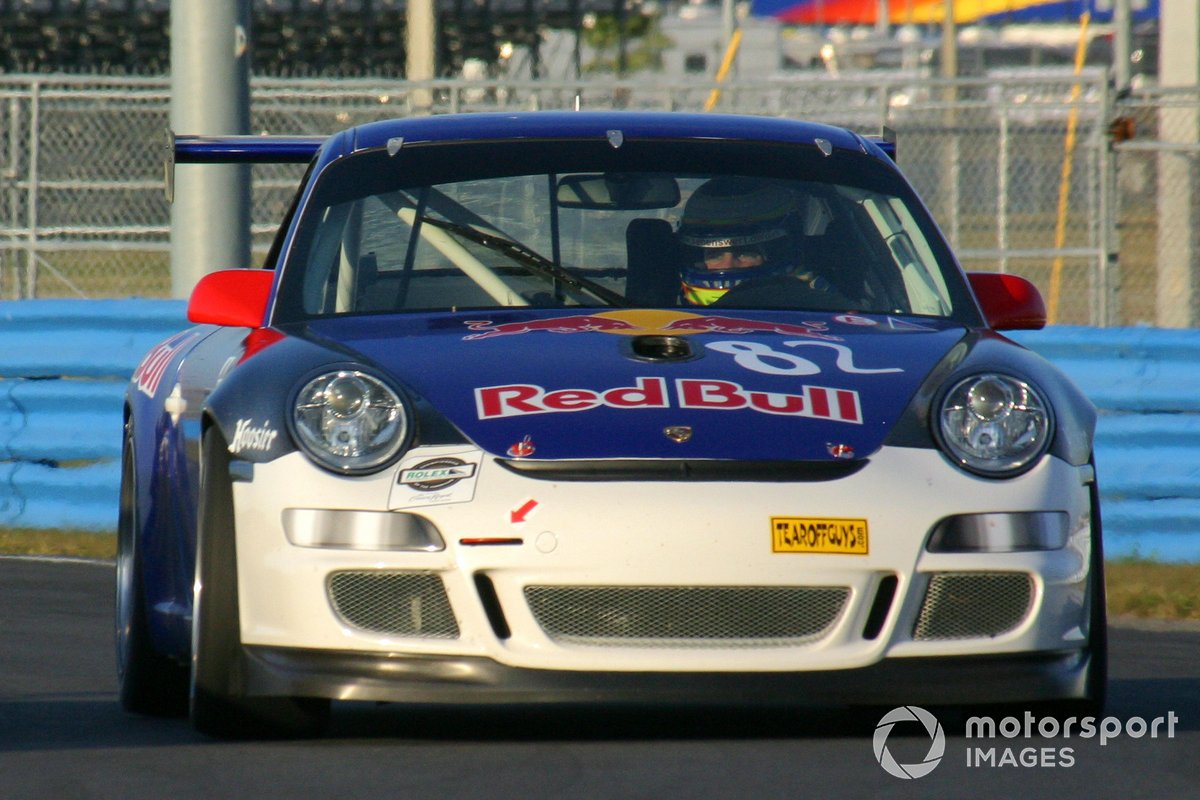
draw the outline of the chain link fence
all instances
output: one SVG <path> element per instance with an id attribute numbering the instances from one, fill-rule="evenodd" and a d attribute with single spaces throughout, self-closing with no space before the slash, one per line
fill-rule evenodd
<path id="1" fill-rule="evenodd" d="M 1046 295 L 1052 322 L 1106 326 L 1143 323 L 1190 328 L 1200 306 L 1200 291 L 1192 290 L 1199 256 L 1200 176 L 1195 165 L 1200 143 L 1200 92 L 1161 91 L 1116 98 L 1099 71 L 1080 75 L 1036 73 L 954 81 L 902 78 L 809 76 L 757 82 L 545 81 L 517 83 L 450 80 L 425 83 L 256 79 L 252 84 L 253 132 L 321 134 L 380 118 L 461 111 L 603 108 L 741 112 L 811 119 L 877 134 L 885 124 L 899 134 L 899 162 L 921 193 L 968 269 L 1012 271 L 1034 280 Z M 10 76 L 0 80 L 0 298 L 168 296 L 169 292 L 169 211 L 161 187 L 170 91 L 167 80 Z M 255 166 L 252 230 L 257 257 L 264 253 L 303 169 L 293 166 Z"/>

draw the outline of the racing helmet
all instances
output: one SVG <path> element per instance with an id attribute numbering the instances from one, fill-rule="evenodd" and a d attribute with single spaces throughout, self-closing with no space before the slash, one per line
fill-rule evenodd
<path id="1" fill-rule="evenodd" d="M 717 177 L 701 185 L 686 202 L 677 233 L 683 263 L 679 266 L 684 300 L 693 305 L 710 305 L 736 285 L 751 279 L 787 274 L 797 267 L 796 236 L 798 209 L 796 198 L 788 188 L 770 180 L 739 177 Z"/>

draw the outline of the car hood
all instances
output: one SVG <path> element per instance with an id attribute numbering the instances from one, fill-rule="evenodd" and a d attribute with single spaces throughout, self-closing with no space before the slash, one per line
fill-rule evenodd
<path id="1" fill-rule="evenodd" d="M 695 313 L 681 310 L 617 310 L 574 314 L 526 310 L 332 319 L 309 323 L 310 335 L 351 349 L 427 400 L 477 445 L 494 455 L 543 459 L 659 459 L 820 460 L 865 458 L 877 451 L 929 372 L 964 334 L 964 328 L 941 321 L 898 317 L 786 312 Z"/>

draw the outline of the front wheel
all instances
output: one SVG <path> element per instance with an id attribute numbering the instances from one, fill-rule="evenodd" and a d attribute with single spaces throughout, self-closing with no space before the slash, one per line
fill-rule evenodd
<path id="1" fill-rule="evenodd" d="M 143 579 L 143 564 L 138 533 L 139 517 L 137 502 L 136 465 L 132 436 L 127 427 L 123 450 L 117 541 L 115 616 L 115 639 L 120 704 L 127 712 L 155 716 L 182 716 L 188 712 L 187 668 L 155 651 L 150 632 Z"/>
<path id="2" fill-rule="evenodd" d="M 329 700 L 283 697 L 247 697 L 240 631 L 236 543 L 228 448 L 218 429 L 212 427 L 203 434 L 201 450 L 200 489 L 195 566 L 190 683 L 190 713 L 193 726 L 200 732 L 219 738 L 300 737 L 319 735 L 327 725 L 330 706 Z"/>
<path id="3" fill-rule="evenodd" d="M 1101 512 L 1098 486 L 1093 482 L 1090 487 L 1091 541 L 1089 560 L 1089 576 L 1086 598 L 1088 625 L 1087 641 L 1084 650 L 1088 658 L 1087 673 L 1084 682 L 1084 695 L 1078 698 L 1049 701 L 1034 707 L 1039 714 L 1064 720 L 1071 718 L 1102 717 L 1107 700 L 1108 658 L 1107 612 Z"/>
<path id="4" fill-rule="evenodd" d="M 1088 590 L 1088 603 L 1089 629 L 1087 649 L 1090 657 L 1089 669 L 1086 687 L 1086 697 L 1073 704 L 1080 716 L 1102 716 L 1107 698 L 1108 651 L 1106 594 L 1101 512 L 1098 486 L 1094 481 L 1090 487 L 1090 498 L 1092 531 L 1090 561 L 1090 580 Z"/>

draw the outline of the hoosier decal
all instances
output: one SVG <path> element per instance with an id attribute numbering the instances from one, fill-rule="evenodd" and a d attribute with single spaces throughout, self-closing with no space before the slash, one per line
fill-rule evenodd
<path id="1" fill-rule="evenodd" d="M 750 390 L 735 382 L 711 379 L 679 379 L 674 382 L 673 392 L 669 392 L 666 379 L 658 377 L 637 378 L 634 386 L 599 391 L 587 389 L 565 389 L 551 390 L 532 384 L 517 384 L 476 388 L 475 395 L 478 418 L 482 420 L 537 414 L 585 411 L 601 407 L 625 409 L 650 408 L 676 408 L 719 410 L 749 410 L 769 414 L 822 419 L 858 424 L 862 424 L 862 411 L 858 393 L 852 390 L 806 385 L 799 387 L 799 393 L 785 393 Z"/>
<path id="2" fill-rule="evenodd" d="M 265 420 L 261 426 L 255 426 L 251 419 L 239 419 L 236 424 L 234 437 L 229 446 L 231 452 L 238 453 L 249 451 L 265 452 L 270 449 L 278 434 Z"/>

